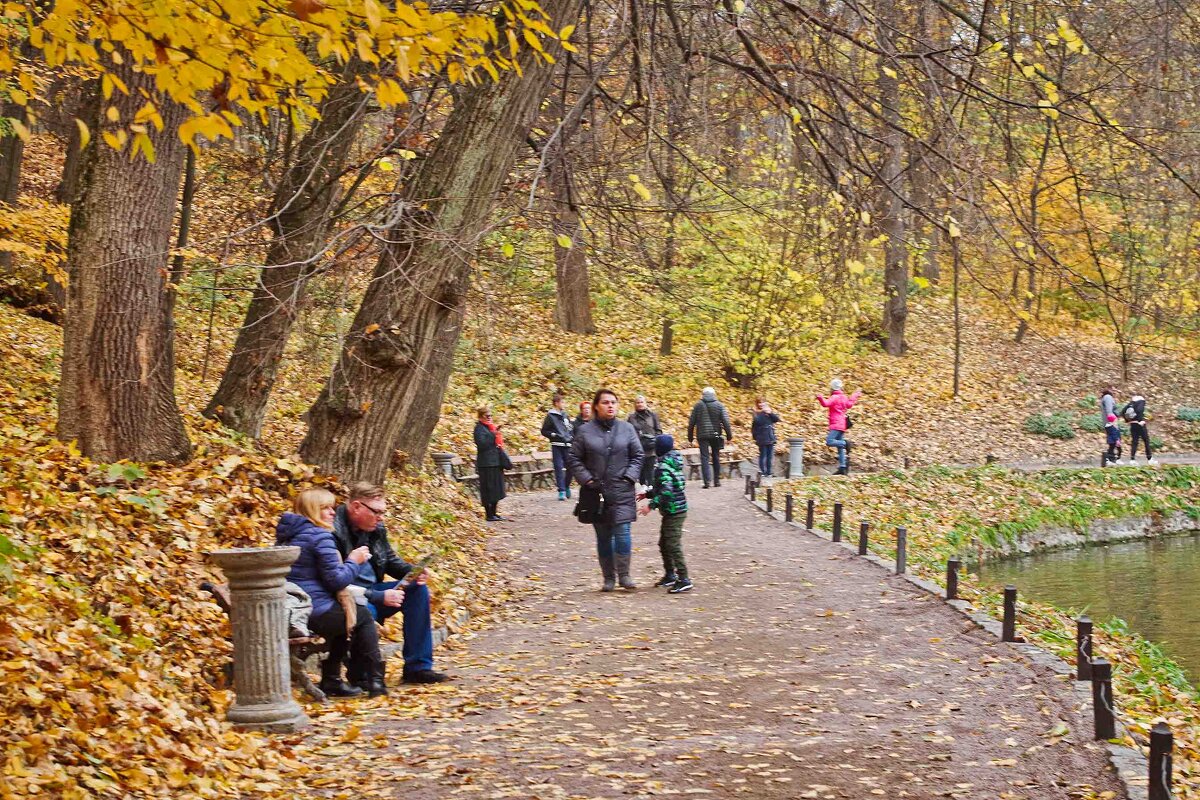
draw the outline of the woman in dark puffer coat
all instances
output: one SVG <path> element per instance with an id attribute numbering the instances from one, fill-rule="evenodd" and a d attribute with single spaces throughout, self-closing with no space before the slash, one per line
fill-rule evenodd
<path id="1" fill-rule="evenodd" d="M 630 575 L 631 559 L 631 523 L 637 518 L 636 482 L 639 478 L 644 455 L 637 431 L 630 423 L 616 418 L 618 399 L 615 393 L 607 389 L 597 391 L 593 400 L 594 419 L 576 429 L 567 460 L 568 467 L 580 485 L 580 507 L 603 500 L 604 514 L 593 523 L 597 541 L 597 551 L 604 581 L 602 591 L 614 591 L 618 578 L 622 589 L 633 590 L 637 588 Z"/>
<path id="2" fill-rule="evenodd" d="M 312 599 L 313 607 L 309 622 L 311 630 L 326 639 L 330 647 L 328 656 L 322 664 L 321 690 L 327 695 L 337 697 L 354 697 L 362 694 L 362 690 L 343 682 L 341 669 L 348 652 L 351 666 L 359 675 L 380 675 L 382 662 L 377 625 L 364 606 L 354 605 L 357 615 L 347 639 L 348 620 L 346 612 L 336 598 L 337 593 L 349 586 L 363 564 L 369 560 L 369 550 L 365 545 L 350 552 L 347 562 L 343 562 L 332 533 L 332 526 L 336 505 L 335 496 L 326 489 L 313 488 L 301 491 L 294 501 L 294 512 L 284 512 L 277 525 L 276 545 L 301 547 L 301 553 L 291 568 L 288 580 L 300 586 Z M 383 687 L 371 685 L 368 689 L 373 697 L 387 692 Z"/>

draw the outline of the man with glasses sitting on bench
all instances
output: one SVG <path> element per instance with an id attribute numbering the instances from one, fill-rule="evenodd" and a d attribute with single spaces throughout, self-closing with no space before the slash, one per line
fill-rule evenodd
<path id="1" fill-rule="evenodd" d="M 360 482 L 349 486 L 347 502 L 336 509 L 334 520 L 334 538 L 344 560 L 357 547 L 366 546 L 371 556 L 361 567 L 352 584 L 366 590 L 362 601 L 379 625 L 398 611 L 403 617 L 403 683 L 436 683 L 448 680 L 448 676 L 433 669 L 433 639 L 430 615 L 430 596 L 426 582 L 428 570 L 423 570 L 402 587 L 400 583 L 414 567 L 396 554 L 388 540 L 384 519 L 388 510 L 384 490 L 370 483 Z M 347 674 L 350 682 L 360 686 L 385 679 L 383 675 L 373 676 Z"/>

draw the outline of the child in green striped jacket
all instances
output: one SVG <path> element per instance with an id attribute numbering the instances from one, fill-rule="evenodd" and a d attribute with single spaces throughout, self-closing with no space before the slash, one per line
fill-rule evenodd
<path id="1" fill-rule="evenodd" d="M 662 516 L 659 546 L 664 566 L 664 574 L 655 586 L 669 586 L 669 593 L 680 593 L 690 591 L 694 586 L 689 577 L 681 542 L 683 527 L 687 512 L 684 466 L 682 456 L 674 447 L 673 436 L 664 434 L 656 437 L 655 449 L 658 460 L 654 472 L 652 485 L 639 498 L 647 498 L 650 502 L 639 512 L 644 515 L 654 508 L 659 509 Z"/>

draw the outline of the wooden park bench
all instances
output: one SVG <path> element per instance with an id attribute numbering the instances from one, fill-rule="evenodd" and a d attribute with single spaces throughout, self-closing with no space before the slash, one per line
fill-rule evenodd
<path id="1" fill-rule="evenodd" d="M 681 451 L 689 480 L 698 480 L 702 478 L 700 455 L 700 449 L 696 447 L 685 449 Z M 726 477 L 731 477 L 742 460 L 738 453 L 736 445 L 728 445 L 721 450 L 719 466 Z"/>
<path id="2" fill-rule="evenodd" d="M 326 695 L 312 681 L 308 673 L 305 663 L 312 655 L 328 652 L 328 644 L 321 637 L 300 635 L 298 631 L 290 630 L 288 639 L 290 670 L 292 686 L 300 688 L 316 701 L 323 703 L 327 700 Z M 227 584 L 215 584 L 206 581 L 200 585 L 201 589 L 210 593 L 215 602 L 231 617 L 232 603 Z"/>
<path id="3" fill-rule="evenodd" d="M 455 455 L 451 463 L 452 474 L 455 480 L 466 487 L 471 492 L 478 494 L 478 475 L 473 471 L 469 470 L 465 461 L 461 456 Z"/>

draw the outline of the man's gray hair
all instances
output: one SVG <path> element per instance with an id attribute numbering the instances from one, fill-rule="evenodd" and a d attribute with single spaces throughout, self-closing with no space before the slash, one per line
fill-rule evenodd
<path id="1" fill-rule="evenodd" d="M 702 391 L 702 398 L 706 400 L 716 400 L 716 392 L 713 387 L 709 386 L 710 387 L 704 387 Z"/>

